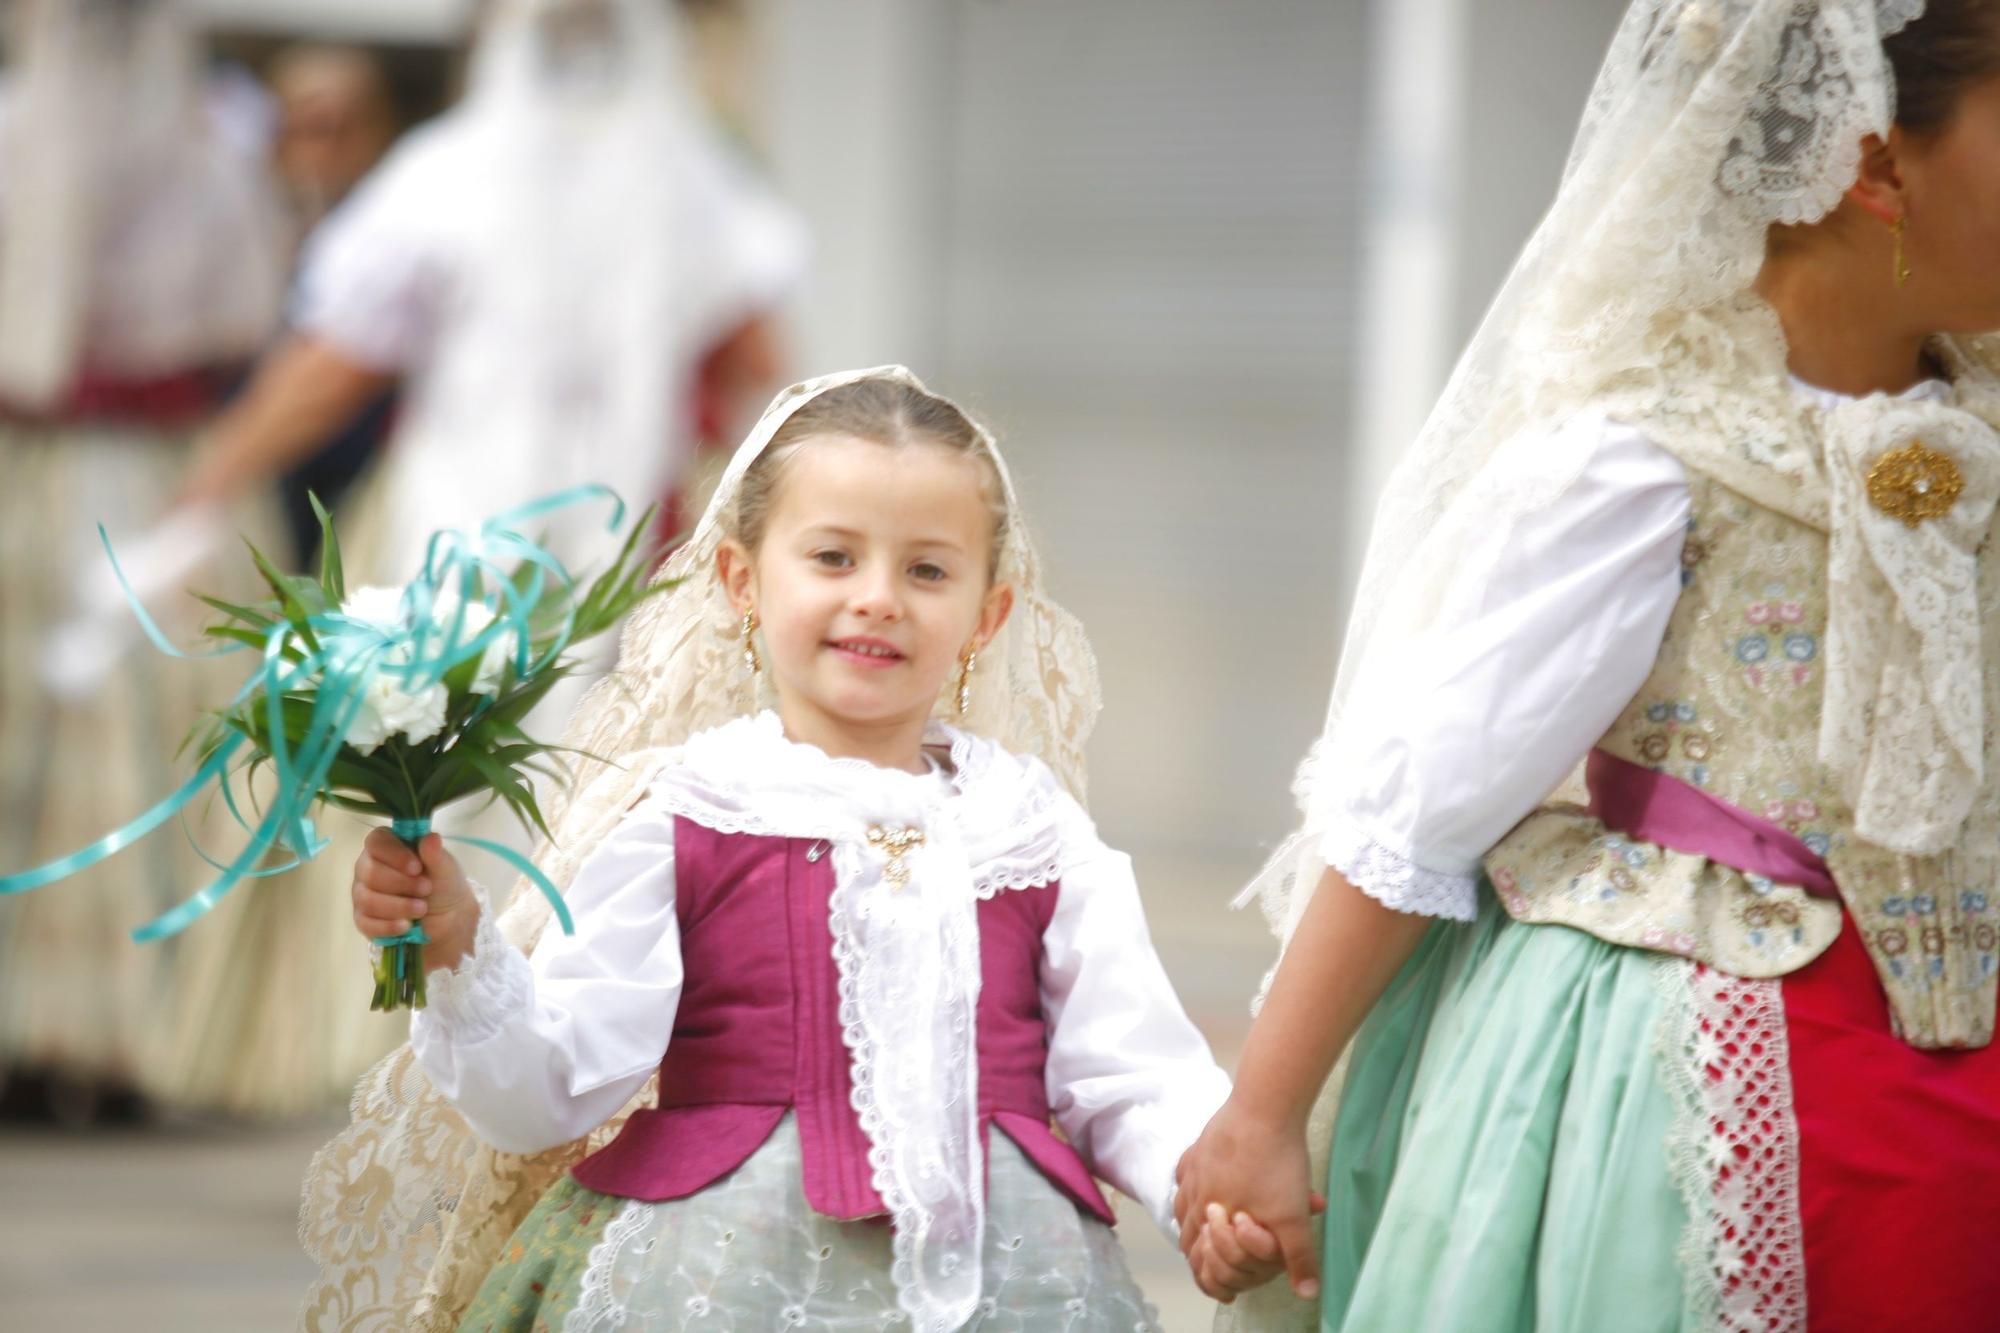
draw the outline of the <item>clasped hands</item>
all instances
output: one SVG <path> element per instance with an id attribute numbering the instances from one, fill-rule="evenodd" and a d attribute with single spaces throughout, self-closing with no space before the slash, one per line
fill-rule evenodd
<path id="1" fill-rule="evenodd" d="M 1310 1189 L 1311 1171 L 1304 1124 L 1260 1115 L 1230 1099 L 1176 1166 L 1175 1217 L 1180 1229 L 1180 1247 L 1202 1292 L 1227 1305 L 1239 1294 L 1286 1272 L 1297 1295 L 1310 1300 L 1319 1292 L 1319 1256 L 1310 1217 L 1325 1210 L 1325 1197 Z"/>

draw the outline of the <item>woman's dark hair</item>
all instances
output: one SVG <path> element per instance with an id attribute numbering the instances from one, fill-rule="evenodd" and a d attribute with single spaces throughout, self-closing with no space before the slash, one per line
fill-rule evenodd
<path id="1" fill-rule="evenodd" d="M 1922 136 L 1936 133 L 1948 123 L 1963 96 L 1976 84 L 2000 74 L 2000 0 L 1928 0 L 1920 17 L 1883 42 L 1897 84 L 1895 120 L 1906 132 Z"/>

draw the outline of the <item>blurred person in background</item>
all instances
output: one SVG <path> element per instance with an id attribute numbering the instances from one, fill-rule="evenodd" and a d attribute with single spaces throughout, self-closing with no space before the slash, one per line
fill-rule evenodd
<path id="1" fill-rule="evenodd" d="M 301 246 L 314 227 L 376 167 L 397 139 L 400 118 L 386 73 L 376 55 L 360 47 L 310 43 L 285 48 L 272 62 L 268 80 L 278 108 L 278 129 L 271 159 Z M 302 564 L 312 559 L 318 544 L 318 527 L 307 496 L 316 494 L 328 507 L 334 507 L 380 448 L 390 430 L 396 399 L 393 384 L 374 396 L 317 451 L 287 470 L 278 483 L 294 553 Z"/>
<path id="2" fill-rule="evenodd" d="M 0 93 L 0 511 L 0 870 L 17 870 L 65 854 L 130 819 L 177 784 L 176 745 L 228 681 L 194 663 L 160 664 L 69 639 L 55 652 L 53 628 L 90 608 L 126 616 L 94 528 L 101 521 L 122 542 L 159 521 L 190 458 L 194 428 L 213 409 L 220 386 L 271 336 L 282 301 L 284 253 L 277 211 L 253 151 L 255 131 L 221 119 L 241 98 L 211 95 L 193 30 L 172 0 L 17 0 L 6 11 L 9 61 Z M 174 944 L 138 947 L 127 933 L 183 897 L 206 870 L 185 839 L 162 838 L 55 887 L 0 901 L 0 1077 L 10 1109 L 74 1120 L 138 1106 L 174 1081 L 162 1064 L 164 1016 L 178 1008 L 182 979 Z M 241 519 L 189 511 L 145 543 L 145 559 L 163 578 L 233 592 L 190 558 L 205 532 Z M 189 641 L 192 625 L 161 600 L 154 607 L 175 637 Z"/>
<path id="3" fill-rule="evenodd" d="M 400 115 L 385 71 L 376 55 L 360 47 L 307 43 L 285 48 L 272 60 L 267 78 L 278 108 L 278 128 L 272 159 L 300 240 L 353 190 L 383 160 L 398 136 Z"/>
<path id="4" fill-rule="evenodd" d="M 802 225 L 722 144 L 686 92 L 674 12 L 664 0 L 497 0 L 485 9 L 462 103 L 404 138 L 308 242 L 290 332 L 211 432 L 183 492 L 183 505 L 201 506 L 246 493 L 312 451 L 399 376 L 405 393 L 391 441 L 352 502 L 342 531 L 349 587 L 403 583 L 419 570 L 428 534 L 441 527 L 470 528 L 508 508 L 579 483 L 606 483 L 636 509 L 680 489 L 691 473 L 695 405 L 764 390 L 779 370 L 768 318 L 803 273 L 806 244 Z M 198 947 L 234 962 L 203 969 L 216 989 L 184 1029 L 175 1060 L 198 1082 L 224 1078 L 238 1110 L 271 1113 L 309 1108 L 346 1094 L 364 1067 L 401 1037 L 396 1025 L 369 1014 L 370 967 L 346 926 L 347 877 L 366 828 L 337 816 L 323 824 L 334 844 L 295 875 L 236 896 L 246 901 Z M 586 569 L 615 553 L 604 506 L 579 506 L 536 523 L 571 569 Z M 531 734 L 557 734 L 587 676 L 570 681 L 528 721 Z M 510 818 L 497 806 L 460 831 L 525 844 Z"/>

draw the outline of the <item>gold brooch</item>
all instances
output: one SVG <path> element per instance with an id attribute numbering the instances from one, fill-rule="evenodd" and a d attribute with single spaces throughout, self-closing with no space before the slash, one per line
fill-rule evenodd
<path id="1" fill-rule="evenodd" d="M 1924 522 L 1948 513 L 1964 489 L 1963 477 L 1953 458 L 1918 441 L 1881 455 L 1866 475 L 1869 499 L 1875 507 L 1914 528 Z"/>
<path id="2" fill-rule="evenodd" d="M 878 826 L 868 829 L 867 842 L 887 857 L 882 878 L 896 891 L 907 885 L 910 875 L 909 867 L 905 859 L 906 855 L 925 842 L 924 834 L 914 827 L 892 830 Z"/>

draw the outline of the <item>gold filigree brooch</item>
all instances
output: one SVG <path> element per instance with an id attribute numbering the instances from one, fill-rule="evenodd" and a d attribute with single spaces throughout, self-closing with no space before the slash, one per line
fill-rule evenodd
<path id="1" fill-rule="evenodd" d="M 1912 528 L 1948 513 L 1964 490 L 1964 479 L 1955 460 L 1919 440 L 1881 455 L 1866 474 L 1869 500 L 1877 508 Z"/>

